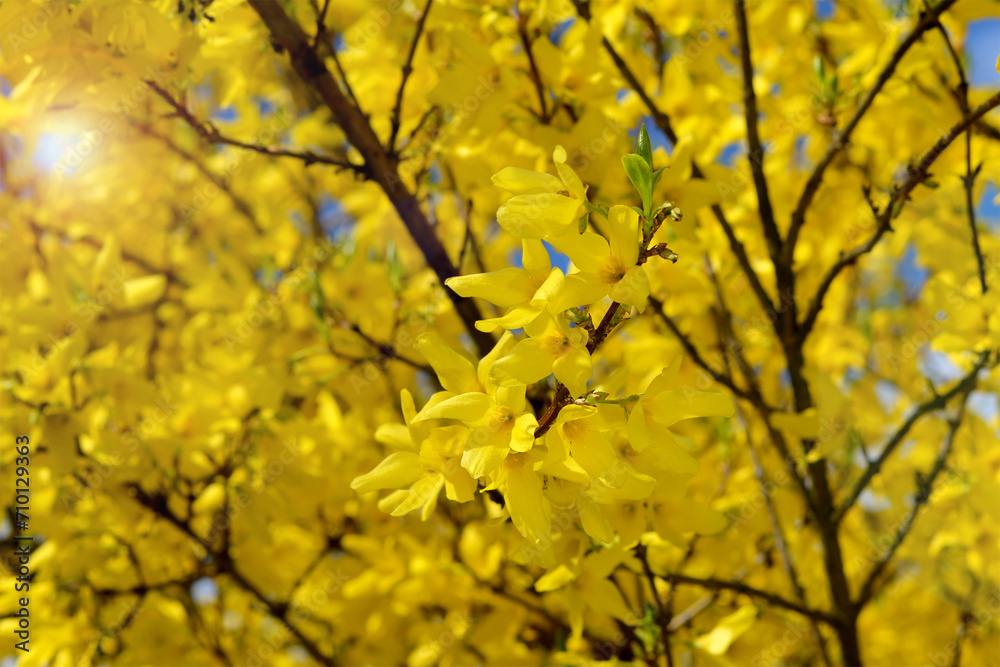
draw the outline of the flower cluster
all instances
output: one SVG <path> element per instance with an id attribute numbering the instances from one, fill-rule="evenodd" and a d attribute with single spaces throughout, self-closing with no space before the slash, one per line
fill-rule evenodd
<path id="1" fill-rule="evenodd" d="M 593 352 L 633 309 L 642 313 L 651 290 L 645 261 L 654 256 L 677 258 L 664 244 L 653 245 L 653 237 L 667 217 L 679 218 L 680 211 L 668 203 L 653 210 L 650 197 L 659 172 L 653 172 L 651 156 L 641 150 L 623 162 L 643 201 L 643 208 L 615 205 L 606 208 L 589 202 L 586 187 L 568 164 L 565 150 L 557 145 L 552 156 L 557 176 L 508 166 L 495 175 L 492 182 L 512 194 L 496 215 L 501 227 L 522 240 L 522 265 L 488 273 L 451 278 L 446 284 L 461 296 L 482 298 L 500 308 L 503 315 L 478 322 L 481 331 L 505 330 L 491 353 L 475 364 L 433 334 L 423 334 L 417 346 L 436 373 L 442 388 L 418 412 L 408 391 L 402 392 L 406 426 L 384 427 L 379 440 L 396 450 L 371 472 L 354 480 L 352 487 L 361 492 L 392 489 L 381 505 L 397 517 L 420 508 L 425 519 L 433 509 L 442 487 L 450 501 L 471 501 L 476 488 L 497 498 L 524 542 L 512 557 L 548 568 L 539 590 L 555 590 L 573 581 L 593 588 L 605 585 L 584 577 L 594 556 L 559 548 L 559 539 L 581 535 L 620 554 L 613 567 L 627 557 L 625 551 L 652 529 L 653 538 L 684 544 L 683 533 L 713 533 L 725 527 L 725 519 L 707 506 L 684 497 L 686 482 L 699 469 L 688 442 L 670 429 L 682 419 L 733 415 L 733 402 L 725 395 L 679 387 L 680 358 L 651 378 L 643 394 L 614 398 L 594 388 Z M 526 397 L 539 385 L 547 395 L 549 376 L 555 376 L 548 407 L 539 417 Z M 573 269 L 566 273 L 554 267 L 543 241 L 570 257 Z M 611 610 L 622 608 L 615 590 L 599 592 Z M 590 221 L 591 213 L 604 218 L 599 226 Z"/>

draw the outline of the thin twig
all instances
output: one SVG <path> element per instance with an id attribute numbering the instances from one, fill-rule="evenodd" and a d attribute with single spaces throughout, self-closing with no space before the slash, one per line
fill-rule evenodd
<path id="1" fill-rule="evenodd" d="M 227 552 L 215 550 L 210 543 L 195 532 L 187 521 L 181 519 L 170 510 L 165 496 L 147 493 L 139 484 L 128 483 L 126 488 L 135 500 L 159 517 L 172 524 L 187 537 L 197 543 L 212 555 L 220 570 L 229 575 L 238 586 L 253 595 L 269 614 L 282 621 L 307 652 L 321 665 L 335 665 L 336 661 L 322 652 L 315 641 L 306 636 L 297 626 L 292 623 L 289 614 L 291 607 L 288 603 L 275 602 L 270 595 L 264 593 L 237 570 L 234 562 Z"/>
<path id="2" fill-rule="evenodd" d="M 181 103 L 154 82 L 146 81 L 147 85 L 151 88 L 173 108 L 177 116 L 181 118 L 198 133 L 200 137 L 208 143 L 229 145 L 274 157 L 289 157 L 303 161 L 308 166 L 316 163 L 329 165 L 344 169 L 351 170 L 359 174 L 364 173 L 364 166 L 354 164 L 345 159 L 335 158 L 316 154 L 311 151 L 300 152 L 248 143 L 224 135 L 218 131 L 212 123 L 200 121 Z"/>
<path id="3" fill-rule="evenodd" d="M 192 163 L 202 175 L 209 179 L 212 183 L 228 196 L 235 208 L 251 225 L 258 235 L 264 235 L 265 231 L 261 227 L 249 203 L 234 192 L 227 181 L 210 170 L 197 156 L 182 148 L 170 138 L 157 132 L 147 125 L 133 121 L 132 125 L 142 133 L 151 138 L 157 139 L 178 156 Z"/>
<path id="4" fill-rule="evenodd" d="M 872 250 L 884 234 L 890 227 L 890 223 L 898 206 L 902 206 L 914 189 L 927 178 L 929 168 L 937 158 L 961 133 L 965 131 L 986 113 L 1000 105 L 1000 93 L 996 93 L 957 124 L 945 135 L 925 154 L 916 167 L 911 167 L 906 181 L 894 190 L 889 202 L 881 212 L 878 218 L 876 229 L 866 242 L 841 255 L 837 262 L 828 271 L 820 285 L 801 326 L 801 333 L 803 337 L 811 331 L 823 306 L 823 301 L 835 279 L 843 269 L 856 263 L 858 259 Z"/>
<path id="5" fill-rule="evenodd" d="M 437 276 L 469 334 L 480 356 L 486 356 L 494 347 L 495 341 L 489 333 L 479 331 L 475 325 L 483 316 L 474 300 L 461 297 L 443 285 L 447 279 L 459 275 L 442 242 L 436 235 L 418 201 L 400 176 L 398 156 L 387 151 L 372 128 L 368 118 L 345 96 L 324 63 L 310 47 L 307 37 L 298 23 L 290 18 L 280 4 L 269 0 L 249 0 L 251 6 L 267 26 L 274 40 L 283 46 L 290 58 L 292 67 L 305 84 L 318 94 L 349 141 L 363 157 L 366 167 L 366 174 L 379 185 L 392 204 L 429 266 Z"/>
<path id="6" fill-rule="evenodd" d="M 925 14 L 904 41 L 899 45 L 891 58 L 879 75 L 875 83 L 841 131 L 835 135 L 833 140 L 815 167 L 807 182 L 792 214 L 789 230 L 784 244 L 783 253 L 786 260 L 793 257 L 796 243 L 810 205 L 821 185 L 825 171 L 838 153 L 846 147 L 854 130 L 871 106 L 878 94 L 892 76 L 898 63 L 923 34 L 937 23 L 939 16 L 950 8 L 958 0 L 942 0 L 934 8 Z"/>
<path id="7" fill-rule="evenodd" d="M 326 30 L 325 25 L 325 18 L 329 7 L 331 3 L 331 0 L 325 0 L 317 18 L 317 25 L 316 32 L 313 43 L 313 49 L 316 50 L 320 41 L 325 34 Z"/>
<path id="8" fill-rule="evenodd" d="M 757 104 L 753 84 L 753 67 L 751 58 L 745 0 L 735 0 L 737 27 L 743 84 L 743 98 L 748 144 L 748 156 L 758 201 L 758 209 L 771 257 L 777 268 L 782 242 L 774 216 L 764 172 L 764 151 L 759 134 Z"/>
<path id="9" fill-rule="evenodd" d="M 396 94 L 395 102 L 391 114 L 391 130 L 389 139 L 386 147 L 389 153 L 396 153 L 396 139 L 400 128 L 403 98 L 407 82 L 413 70 L 412 64 L 419 41 L 424 29 L 427 17 L 430 11 L 433 0 L 428 0 L 424 10 L 417 22 L 415 33 L 412 40 L 406 61 L 402 68 L 402 78 Z"/>
<path id="10" fill-rule="evenodd" d="M 833 517 L 835 522 L 841 521 L 867 487 L 874 476 L 879 473 L 884 464 L 904 440 L 911 429 L 925 414 L 944 408 L 952 398 L 969 390 L 976 382 L 977 375 L 986 366 L 990 353 L 984 352 L 970 371 L 950 389 L 920 404 L 886 442 L 878 457 L 871 462 L 854 486 L 850 493 L 837 509 Z"/>
<path id="11" fill-rule="evenodd" d="M 718 383 L 723 385 L 738 397 L 748 401 L 752 401 L 749 392 L 738 386 L 732 377 L 713 368 L 702 356 L 690 337 L 682 331 L 672 317 L 666 314 L 664 302 L 651 295 L 649 301 L 654 311 L 664 322 L 681 344 L 690 358 Z"/>
<path id="12" fill-rule="evenodd" d="M 920 477 L 920 481 L 913 504 L 892 542 L 873 567 L 862 586 L 857 599 L 857 605 L 860 610 L 874 595 L 877 581 L 914 525 L 917 515 L 922 507 L 927 504 L 932 492 L 935 481 L 943 470 L 953 447 L 956 434 L 962 423 L 968 397 L 975 385 L 971 383 L 963 388 L 956 416 L 949 421 L 949 429 L 931 469 L 926 475 Z"/>
<path id="13" fill-rule="evenodd" d="M 979 173 L 979 169 L 972 169 L 972 134 L 975 128 L 974 124 L 965 131 L 965 153 L 966 173 L 962 180 L 965 192 L 967 217 L 971 232 L 973 249 L 977 260 L 982 293 L 985 294 L 988 288 L 986 280 L 986 271 L 975 218 L 974 187 L 975 180 Z M 938 19 L 934 25 L 942 36 L 955 67 L 960 81 L 954 93 L 963 117 L 969 114 L 968 92 L 969 86 L 965 72 L 965 67 L 953 44 L 945 26 Z"/>
<path id="14" fill-rule="evenodd" d="M 144 259 L 123 249 L 120 251 L 122 259 L 134 263 L 144 270 L 151 274 L 163 274 L 168 282 L 174 283 L 185 288 L 191 286 L 171 269 L 158 267 Z M 41 225 L 32 219 L 28 219 L 28 223 L 37 234 L 52 234 L 63 242 L 82 243 L 98 249 L 104 247 L 104 242 L 96 238 L 87 236 L 83 237 L 73 237 L 63 231 Z"/>
<path id="15" fill-rule="evenodd" d="M 660 641 L 663 651 L 666 656 L 668 666 L 673 665 L 673 657 L 671 652 L 669 639 L 671 632 L 669 628 L 669 620 L 667 616 L 667 610 L 656 586 L 655 576 L 648 563 L 647 550 L 645 546 L 640 544 L 635 549 L 636 556 L 642 564 L 643 572 L 649 583 L 656 606 L 656 618 L 660 633 Z"/>
<path id="16" fill-rule="evenodd" d="M 518 32 L 521 43 L 529 63 L 530 73 L 539 101 L 540 110 L 536 115 L 543 124 L 547 124 L 552 119 L 549 115 L 548 107 L 546 97 L 546 90 L 542 80 L 541 75 L 533 54 L 531 43 L 527 30 L 527 14 L 521 12 L 519 16 L 518 25 Z"/>
<path id="17" fill-rule="evenodd" d="M 682 584 L 699 586 L 708 590 L 728 590 L 767 602 L 775 606 L 792 611 L 834 627 L 838 626 L 840 622 L 838 618 L 824 611 L 809 608 L 799 603 L 794 602 L 760 589 L 739 582 L 722 580 L 713 578 L 700 578 L 679 574 L 668 574 L 661 577 L 674 584 Z"/>

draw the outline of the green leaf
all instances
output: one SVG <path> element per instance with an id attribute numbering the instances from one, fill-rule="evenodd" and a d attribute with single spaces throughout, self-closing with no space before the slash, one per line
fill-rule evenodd
<path id="1" fill-rule="evenodd" d="M 605 206 L 601 205 L 596 205 L 588 201 L 583 201 L 584 205 L 587 211 L 594 213 L 598 213 L 607 218 L 609 212 L 609 208 Z"/>
<path id="2" fill-rule="evenodd" d="M 814 72 L 817 78 L 821 84 L 825 84 L 826 75 L 825 72 L 825 66 L 821 56 L 817 55 L 814 58 L 813 67 L 814 65 Z"/>
<path id="3" fill-rule="evenodd" d="M 645 161 L 651 170 L 653 165 L 651 146 L 650 140 L 644 124 L 642 124 L 638 135 L 636 151 L 639 156 Z"/>
<path id="4" fill-rule="evenodd" d="M 643 205 L 643 213 L 648 219 L 651 208 L 652 196 L 652 171 L 650 167 L 642 157 L 636 154 L 629 154 L 622 157 L 622 163 L 630 180 L 636 188 L 640 195 Z"/>
<path id="5" fill-rule="evenodd" d="M 662 167 L 652 172 L 652 187 L 654 190 L 663 172 L 666 167 Z"/>
<path id="6" fill-rule="evenodd" d="M 390 241 L 387 246 L 388 277 L 390 285 L 394 292 L 398 294 L 402 291 L 405 269 L 394 243 Z"/>
<path id="7" fill-rule="evenodd" d="M 587 227 L 589 214 L 585 214 L 580 217 L 578 223 L 579 233 L 582 234 L 586 231 Z"/>

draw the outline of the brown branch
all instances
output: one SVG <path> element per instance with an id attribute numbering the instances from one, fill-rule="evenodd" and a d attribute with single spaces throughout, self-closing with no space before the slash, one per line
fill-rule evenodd
<path id="1" fill-rule="evenodd" d="M 142 133 L 149 137 L 163 142 L 166 147 L 180 157 L 192 163 L 202 175 L 209 179 L 218 188 L 228 196 L 234 207 L 250 224 L 258 235 L 264 235 L 265 231 L 261 228 L 249 203 L 234 192 L 225 179 L 217 175 L 192 153 L 182 148 L 167 136 L 159 134 L 148 125 L 133 121 L 132 125 Z"/>
<path id="2" fill-rule="evenodd" d="M 716 381 L 725 386 L 735 395 L 752 404 L 765 423 L 772 441 L 785 463 L 787 471 L 801 492 L 809 510 L 815 514 L 815 510 L 809 490 L 795 465 L 795 459 L 783 435 L 771 426 L 768 417 L 776 410 L 766 403 L 758 390 L 745 390 L 736 385 L 731 375 L 717 371 L 705 360 L 689 337 L 681 331 L 675 321 L 665 313 L 663 301 L 651 296 L 650 301 L 654 310 L 678 339 L 691 359 Z"/>
<path id="3" fill-rule="evenodd" d="M 349 82 L 348 78 L 339 57 L 337 50 L 331 46 L 329 50 L 332 60 L 333 60 L 339 76 L 339 80 L 343 85 L 345 91 L 359 113 L 364 113 L 360 102 Z"/>
<path id="4" fill-rule="evenodd" d="M 875 232 L 866 242 L 841 255 L 837 262 L 831 267 L 821 283 L 800 328 L 803 339 L 811 330 L 823 306 L 823 301 L 833 282 L 843 269 L 856 263 L 859 258 L 871 251 L 889 228 L 897 206 L 901 207 L 915 188 L 927 178 L 930 166 L 951 143 L 986 113 L 1000 105 L 1000 93 L 996 93 L 957 124 L 945 135 L 925 154 L 916 167 L 910 167 L 908 179 L 900 186 L 894 189 L 889 202 L 879 215 Z"/>
<path id="5" fill-rule="evenodd" d="M 376 350 L 383 356 L 388 359 L 394 359 L 406 364 L 415 370 L 427 373 L 431 376 L 435 376 L 433 369 L 429 366 L 405 357 L 398 353 L 393 344 L 379 341 L 373 338 L 362 330 L 358 324 L 341 320 L 335 317 L 333 313 L 328 311 L 328 313 L 336 322 L 338 326 L 351 331 L 364 341 L 368 345 Z M 365 359 L 362 361 L 367 361 L 371 359 Z"/>
<path id="6" fill-rule="evenodd" d="M 211 144 L 225 144 L 266 155 L 274 157 L 289 157 L 303 161 L 307 166 L 316 163 L 329 165 L 353 171 L 358 174 L 364 174 L 364 166 L 351 163 L 347 160 L 318 155 L 310 151 L 299 152 L 248 143 L 225 136 L 209 121 L 201 122 L 188 109 L 165 90 L 152 81 L 147 80 L 145 83 L 175 110 L 175 114 L 183 120 L 196 131 L 203 140 Z"/>
<path id="7" fill-rule="evenodd" d="M 913 505 L 891 543 L 869 573 L 863 584 L 856 603 L 859 609 L 869 602 L 875 593 L 877 580 L 911 530 L 922 507 L 928 503 L 936 479 L 944 469 L 948 458 L 952 450 L 957 432 L 962 423 L 968 397 L 975 385 L 974 381 L 964 387 L 956 416 L 949 421 L 949 429 L 931 469 L 925 476 L 918 476 L 919 483 Z"/>
<path id="8" fill-rule="evenodd" d="M 673 584 L 682 584 L 699 586 L 708 590 L 727 590 L 768 602 L 774 606 L 796 612 L 808 618 L 836 627 L 840 624 L 840 620 L 835 616 L 823 611 L 810 608 L 768 592 L 739 582 L 722 580 L 713 578 L 698 578 L 680 574 L 668 574 L 661 577 Z"/>
<path id="9" fill-rule="evenodd" d="M 960 618 L 960 622 L 956 629 L 956 637 L 954 641 L 954 650 L 952 658 L 951 667 L 960 667 L 962 651 L 962 646 L 969 632 L 970 626 L 974 624 L 976 618 L 971 612 L 963 611 Z"/>
<path id="10" fill-rule="evenodd" d="M 983 120 L 975 122 L 974 128 L 976 133 L 996 141 L 1000 141 L 1000 130 Z"/>
<path id="11" fill-rule="evenodd" d="M 325 18 L 332 0 L 324 0 L 323 5 L 318 15 L 316 32 L 313 43 L 313 49 L 316 50 L 321 40 L 326 33 Z"/>
<path id="12" fill-rule="evenodd" d="M 635 555 L 640 560 L 644 574 L 648 581 L 656 607 L 656 618 L 660 633 L 660 640 L 663 651 L 666 657 L 668 666 L 673 664 L 673 658 L 670 648 L 670 619 L 668 615 L 668 611 L 656 586 L 655 576 L 648 562 L 646 545 L 639 544 L 635 549 Z"/>
<path id="13" fill-rule="evenodd" d="M 748 435 L 747 440 L 756 478 L 763 496 L 774 538 L 775 544 L 781 558 L 783 568 L 795 593 L 796 598 L 802 605 L 807 605 L 806 593 L 799 580 L 776 509 L 767 486 L 765 471 L 752 440 Z M 817 624 L 816 619 L 810 619 L 811 631 L 820 651 L 824 664 L 828 667 L 832 664 L 825 640 Z"/>
<path id="14" fill-rule="evenodd" d="M 732 315 L 726 303 L 721 283 L 707 256 L 705 257 L 706 268 L 714 287 L 721 316 L 719 324 L 721 331 L 721 338 L 728 338 L 738 365 L 746 380 L 749 388 L 750 402 L 764 423 L 772 443 L 783 458 L 787 472 L 796 483 L 809 512 L 818 520 L 820 511 L 813 496 L 799 472 L 784 435 L 772 426 L 769 419 L 774 409 L 765 402 L 763 396 L 752 369 L 742 352 L 742 346 L 737 339 L 732 324 Z M 727 369 L 729 368 L 728 357 L 724 357 Z"/>
<path id="15" fill-rule="evenodd" d="M 936 6 L 925 14 L 907 37 L 897 48 L 890 60 L 883 69 L 875 83 L 847 123 L 842 131 L 837 133 L 813 171 L 805 186 L 791 217 L 791 222 L 782 252 L 783 262 L 791 264 L 794 254 L 795 246 L 809 207 L 821 185 L 825 171 L 838 153 L 846 147 L 854 130 L 871 106 L 878 94 L 892 76 L 896 67 L 911 47 L 919 40 L 923 33 L 935 26 L 939 16 L 952 6 L 958 0 L 941 0 Z"/>
<path id="16" fill-rule="evenodd" d="M 871 481 L 904 440 L 911 429 L 923 416 L 936 410 L 943 409 L 952 398 L 971 390 L 975 384 L 978 373 L 985 367 L 989 359 L 989 352 L 984 352 L 969 372 L 949 390 L 921 403 L 887 441 L 878 457 L 870 463 L 847 497 L 836 510 L 833 519 L 839 523 L 855 503 Z"/>
<path id="17" fill-rule="evenodd" d="M 775 219 L 769 195 L 767 182 L 764 173 L 764 151 L 759 134 L 757 102 L 753 86 L 753 68 L 751 56 L 746 11 L 746 0 L 735 0 L 736 16 L 743 85 L 743 98 L 748 145 L 748 156 L 758 201 L 759 214 L 771 256 L 777 271 L 782 242 Z"/>
<path id="18" fill-rule="evenodd" d="M 729 389 L 736 396 L 752 403 L 753 399 L 748 390 L 739 387 L 731 376 L 716 370 L 704 359 L 690 337 L 682 331 L 672 317 L 666 314 L 664 302 L 655 297 L 651 296 L 649 300 L 653 310 L 664 322 L 681 344 L 692 361 L 706 372 L 715 381 Z"/>
<path id="19" fill-rule="evenodd" d="M 716 273 L 712 267 L 710 259 L 706 256 L 705 261 L 707 270 L 715 288 L 720 314 L 719 319 L 720 339 L 728 339 L 734 350 L 738 365 L 747 381 L 754 399 L 752 403 L 758 411 L 770 434 L 773 442 L 778 443 L 777 431 L 769 424 L 767 408 L 752 370 L 742 351 L 742 347 L 735 334 L 732 324 L 732 315 L 726 303 L 721 284 Z M 799 602 L 807 606 L 805 591 L 799 581 L 776 510 L 767 485 L 764 469 L 748 430 L 747 443 L 755 473 L 766 507 L 774 538 L 775 545 L 781 557 L 783 567 Z M 810 618 L 810 626 L 824 663 L 829 667 L 831 662 L 825 640 L 815 620 Z M 800 490 L 809 510 L 816 514 L 808 488 L 799 480 Z M 737 413 L 746 424 L 739 406 L 737 406 Z M 728 356 L 725 356 L 726 368 L 730 366 Z M 792 464 L 792 472 L 798 472 Z"/>
<path id="20" fill-rule="evenodd" d="M 305 83 L 317 92 L 350 142 L 363 157 L 370 178 L 379 184 L 392 203 L 414 241 L 442 284 L 449 278 L 458 275 L 458 271 L 449 258 L 443 244 L 437 237 L 419 203 L 400 178 L 398 157 L 386 151 L 365 116 L 345 96 L 328 70 L 310 46 L 307 38 L 301 27 L 287 16 L 279 3 L 268 0 L 250 0 L 251 5 L 265 23 L 276 42 L 282 45 L 289 55 L 292 66 Z M 474 300 L 459 297 L 455 292 L 444 286 L 481 356 L 485 356 L 494 346 L 494 337 L 476 329 L 475 322 L 483 318 Z"/>
<path id="21" fill-rule="evenodd" d="M 647 11 L 640 8 L 636 8 L 636 12 L 639 17 L 647 26 L 651 33 L 653 44 L 653 54 L 657 64 L 657 79 L 662 83 L 667 54 L 661 30 L 654 17 Z"/>
<path id="22" fill-rule="evenodd" d="M 531 46 L 531 42 L 527 30 L 527 23 L 528 15 L 522 11 L 519 13 L 518 26 L 518 34 L 529 64 L 531 77 L 539 100 L 540 110 L 536 115 L 543 124 L 547 124 L 551 120 L 546 99 L 546 90 L 541 77 L 540 71 L 535 60 Z"/>
<path id="23" fill-rule="evenodd" d="M 551 427 L 562 408 L 570 402 L 572 398 L 567 388 L 561 382 L 556 383 L 556 392 L 549 407 L 538 422 L 538 426 L 533 434 L 536 439 L 545 434 Z M 620 321 L 623 314 L 621 304 L 613 302 L 599 325 L 590 336 L 587 346 L 588 352 L 592 354 Z"/>
<path id="24" fill-rule="evenodd" d="M 966 175 L 962 178 L 965 192 L 967 217 L 971 231 L 972 243 L 978 266 L 982 293 L 986 294 L 987 288 L 985 263 L 980 245 L 975 216 L 975 206 L 973 192 L 975 180 L 979 172 L 979 168 L 972 170 L 972 135 L 975 125 L 968 127 L 965 133 L 965 151 Z M 969 86 L 965 73 L 965 68 L 944 25 L 938 20 L 935 25 L 942 37 L 956 69 L 960 81 L 954 93 L 963 117 L 969 115 L 968 90 Z"/>
<path id="25" fill-rule="evenodd" d="M 412 40 L 406 61 L 402 68 L 402 75 L 401 82 L 397 90 L 395 101 L 391 114 L 391 130 L 389 139 L 386 145 L 387 151 L 391 154 L 396 154 L 395 146 L 398 133 L 401 123 L 401 116 L 404 93 L 407 82 L 413 70 L 412 64 L 419 41 L 424 29 L 427 17 L 430 11 L 433 0 L 428 0 L 423 12 L 417 22 L 415 33 Z"/>
<path id="26" fill-rule="evenodd" d="M 211 555 L 221 571 L 229 575 L 239 586 L 252 595 L 267 609 L 268 613 L 284 622 L 296 639 L 311 656 L 321 665 L 335 665 L 336 661 L 323 653 L 315 642 L 303 634 L 301 630 L 291 623 L 287 617 L 290 607 L 287 603 L 274 602 L 270 596 L 265 594 L 238 572 L 233 561 L 227 552 L 214 549 L 209 542 L 195 533 L 188 523 L 175 515 L 169 508 L 165 496 L 147 493 L 138 484 L 130 483 L 125 487 L 137 502 L 161 518 L 172 524 L 187 537 L 200 545 Z"/>
<path id="27" fill-rule="evenodd" d="M 123 260 L 131 262 L 151 274 L 161 274 L 165 276 L 168 282 L 174 283 L 186 289 L 190 285 L 170 269 L 157 267 L 146 260 L 122 248 L 120 252 Z M 52 234 L 63 242 L 76 243 L 82 243 L 99 249 L 105 245 L 102 240 L 92 237 L 73 237 L 63 231 L 43 226 L 29 218 L 28 223 L 36 234 Z"/>

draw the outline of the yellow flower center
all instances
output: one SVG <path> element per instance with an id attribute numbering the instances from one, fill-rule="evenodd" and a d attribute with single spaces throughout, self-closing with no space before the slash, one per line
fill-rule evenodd
<path id="1" fill-rule="evenodd" d="M 511 452 L 504 458 L 503 463 L 504 468 L 508 470 L 518 469 L 530 463 L 527 453 Z"/>
<path id="2" fill-rule="evenodd" d="M 563 433 L 568 438 L 572 438 L 580 436 L 589 430 L 584 420 L 575 420 L 573 421 L 569 421 L 563 424 Z"/>
<path id="3" fill-rule="evenodd" d="M 619 258 L 611 257 L 604 264 L 598 272 L 599 279 L 608 284 L 615 284 L 624 278 L 627 270 L 623 263 Z"/>
<path id="4" fill-rule="evenodd" d="M 493 429 L 500 432 L 507 432 L 513 429 L 516 419 L 514 415 L 508 408 L 503 407 L 499 407 L 494 410 L 490 424 Z"/>
<path id="5" fill-rule="evenodd" d="M 560 357 L 567 353 L 570 349 L 571 344 L 567 336 L 559 334 L 559 335 L 550 336 L 546 340 L 548 350 L 554 357 Z"/>

